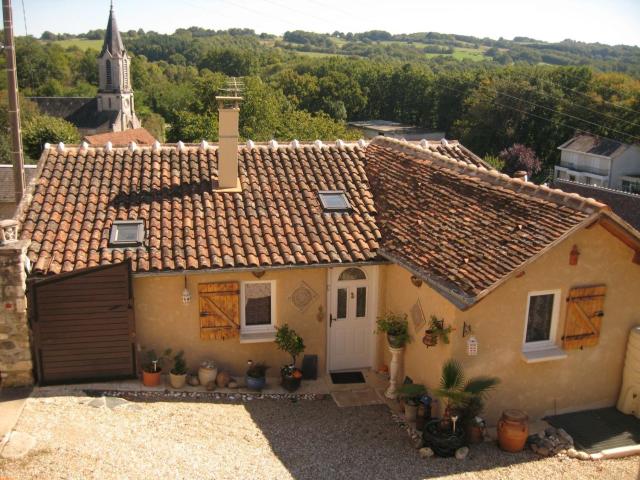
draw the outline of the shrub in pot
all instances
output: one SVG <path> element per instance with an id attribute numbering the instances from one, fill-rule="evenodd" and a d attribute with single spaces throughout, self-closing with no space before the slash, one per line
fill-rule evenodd
<path id="1" fill-rule="evenodd" d="M 406 314 L 397 314 L 389 312 L 377 319 L 377 328 L 376 333 L 386 333 L 390 347 L 395 348 L 403 348 L 411 339 L 408 329 L 408 322 Z"/>
<path id="2" fill-rule="evenodd" d="M 305 346 L 303 340 L 295 331 L 286 324 L 281 327 L 277 327 L 275 342 L 279 349 L 288 353 L 292 358 L 292 363 L 281 368 L 281 372 L 282 386 L 288 391 L 293 392 L 299 388 L 302 378 L 302 371 L 296 367 L 296 360 L 298 355 L 305 351 Z"/>
<path id="3" fill-rule="evenodd" d="M 173 368 L 171 369 L 169 377 L 172 388 L 177 389 L 183 388 L 185 386 L 187 377 L 187 366 L 186 362 L 184 358 L 184 351 L 180 350 L 173 358 Z"/>
<path id="4" fill-rule="evenodd" d="M 143 350 L 142 375 L 142 379 L 143 385 L 150 387 L 160 385 L 161 381 L 162 363 L 171 355 L 171 349 L 166 349 L 159 357 L 154 350 Z"/>
<path id="5" fill-rule="evenodd" d="M 266 372 L 269 367 L 265 363 L 261 362 L 257 362 L 255 363 L 250 360 L 248 363 L 248 368 L 246 374 L 246 382 L 247 388 L 258 391 L 264 389 L 266 382 Z"/>
<path id="6" fill-rule="evenodd" d="M 417 413 L 421 397 L 427 393 L 425 386 L 421 384 L 407 383 L 401 386 L 397 389 L 397 393 L 404 403 L 405 419 L 410 422 L 415 422 L 417 418 Z"/>
<path id="7" fill-rule="evenodd" d="M 451 326 L 444 327 L 444 319 L 438 319 L 436 316 L 432 315 L 430 321 L 430 326 L 425 332 L 423 339 L 423 343 L 428 347 L 437 345 L 438 339 L 442 340 L 443 344 L 450 344 L 449 334 L 454 330 Z"/>

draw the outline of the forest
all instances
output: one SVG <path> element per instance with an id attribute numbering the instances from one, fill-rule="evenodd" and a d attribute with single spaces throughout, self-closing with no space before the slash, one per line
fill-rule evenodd
<path id="1" fill-rule="evenodd" d="M 229 76 L 243 77 L 245 101 L 241 113 L 241 136 L 259 141 L 270 140 L 356 139 L 359 133 L 347 127 L 346 121 L 365 119 L 395 120 L 445 132 L 479 155 L 491 159 L 515 143 L 530 147 L 542 161 L 544 172 L 560 158 L 556 147 L 580 130 L 627 142 L 640 141 L 640 48 L 586 44 L 569 41 L 554 45 L 520 37 L 510 41 L 430 33 L 397 36 L 382 32 L 318 34 L 298 31 L 288 32 L 281 37 L 240 29 L 217 31 L 193 27 L 169 35 L 139 30 L 123 32 L 123 39 L 132 59 L 132 79 L 136 97 L 136 109 L 145 127 L 161 140 L 192 142 L 217 139 L 217 113 L 214 98 Z M 79 37 L 45 32 L 41 39 L 18 37 L 16 48 L 20 89 L 23 96 L 94 95 L 97 90 L 97 56 L 101 31 L 93 31 Z M 36 108 L 23 101 L 23 123 L 29 157 L 37 158 L 44 134 L 78 142 L 77 135 L 62 122 L 43 122 Z M 0 140 L 0 155 L 7 162 L 6 97 L 2 96 L 4 132 Z"/>

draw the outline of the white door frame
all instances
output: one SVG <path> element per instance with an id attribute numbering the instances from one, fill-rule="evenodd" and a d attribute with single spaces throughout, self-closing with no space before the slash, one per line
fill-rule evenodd
<path id="1" fill-rule="evenodd" d="M 369 324 L 371 331 L 369 367 L 373 369 L 377 356 L 377 336 L 374 332 L 376 327 L 376 319 L 378 315 L 379 271 L 379 266 L 375 265 L 369 266 L 350 265 L 342 267 L 331 267 L 327 269 L 327 293 L 326 324 L 326 353 L 325 368 L 327 375 L 330 371 L 331 340 L 330 329 L 330 318 L 339 275 L 345 270 L 353 267 L 362 269 L 366 274 L 368 283 L 367 302 L 367 308 Z"/>

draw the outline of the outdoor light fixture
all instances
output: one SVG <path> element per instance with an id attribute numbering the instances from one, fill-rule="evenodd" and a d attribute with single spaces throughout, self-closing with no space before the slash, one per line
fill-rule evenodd
<path id="1" fill-rule="evenodd" d="M 468 340 L 467 341 L 467 354 L 470 356 L 477 356 L 478 352 L 478 342 L 475 336 L 470 336 Z"/>
<path id="2" fill-rule="evenodd" d="M 187 279 L 185 274 L 184 279 L 184 288 L 182 292 L 182 301 L 184 305 L 188 305 L 191 301 L 191 295 L 187 287 Z"/>

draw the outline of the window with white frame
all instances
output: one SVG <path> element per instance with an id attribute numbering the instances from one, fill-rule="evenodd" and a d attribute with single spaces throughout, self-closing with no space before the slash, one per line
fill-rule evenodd
<path id="1" fill-rule="evenodd" d="M 246 333 L 257 332 L 273 332 L 275 324 L 275 281 L 251 281 L 242 283 L 241 294 L 241 331 Z"/>
<path id="2" fill-rule="evenodd" d="M 560 292 L 559 290 L 549 291 L 531 292 L 528 296 L 527 309 L 525 322 L 524 343 L 524 350 L 535 350 L 549 348 L 555 345 L 556 330 L 558 321 Z"/>

